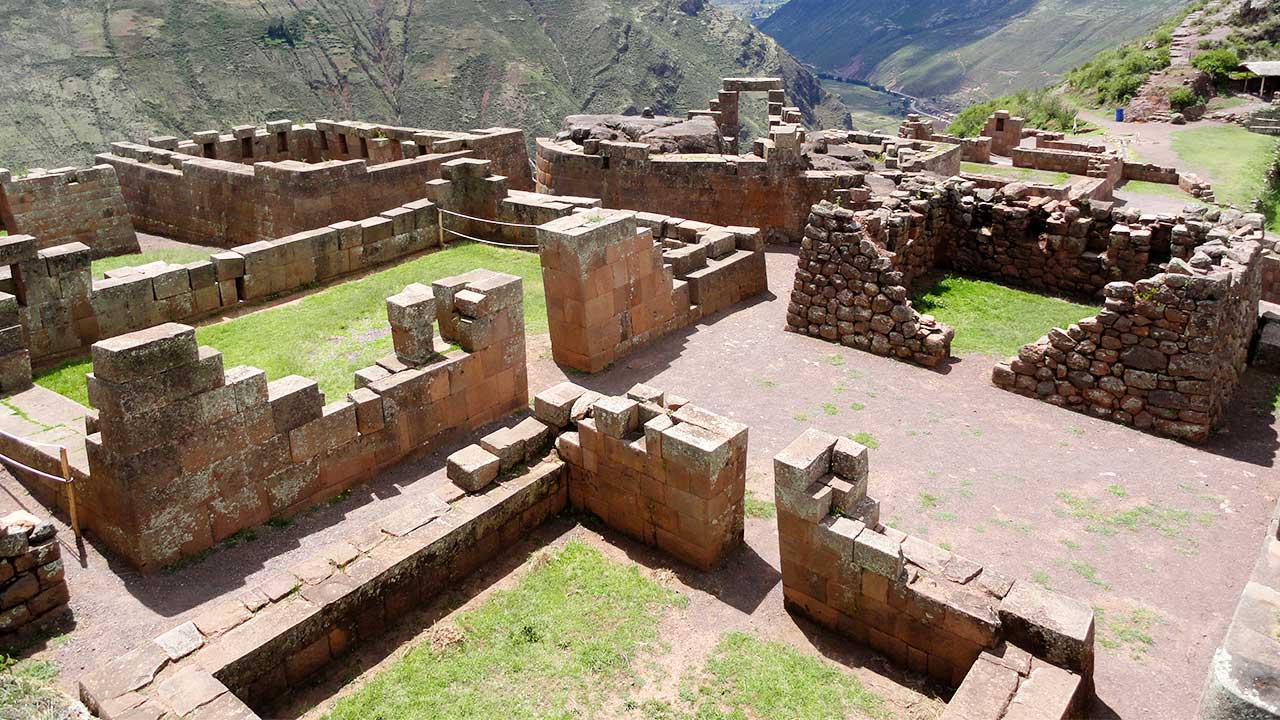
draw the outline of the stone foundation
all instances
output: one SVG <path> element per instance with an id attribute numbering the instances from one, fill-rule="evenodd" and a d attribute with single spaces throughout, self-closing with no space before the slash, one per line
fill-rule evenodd
<path id="1" fill-rule="evenodd" d="M 68 614 L 69 595 L 55 530 L 51 524 L 21 510 L 0 518 L 0 647 L 7 647 L 13 642 L 53 627 Z"/>
<path id="2" fill-rule="evenodd" d="M 1022 704 L 1037 717 L 1062 718 L 1087 703 L 1091 694 L 1094 659 L 1094 615 L 1086 605 L 1036 585 L 1006 578 L 965 558 L 881 524 L 879 504 L 868 495 L 868 450 L 859 444 L 810 429 L 773 459 L 784 599 L 788 608 L 887 656 L 897 664 L 958 688 L 943 718 L 1000 718 L 1011 703 Z"/>
<path id="3" fill-rule="evenodd" d="M 392 627 L 411 609 L 426 605 L 569 504 L 599 512 L 605 523 L 700 567 L 713 564 L 741 544 L 745 477 L 746 428 L 649 387 L 635 386 L 626 398 L 605 398 L 566 382 L 537 395 L 534 415 L 450 456 L 447 472 L 455 484 L 399 511 L 245 591 L 242 595 L 119 656 L 81 677 L 80 698 L 103 720 L 155 718 L 171 713 L 198 720 L 254 720 L 275 701 L 307 684 L 331 662 Z M 642 435 L 629 422 L 642 411 L 647 418 Z M 546 453 L 555 434 L 558 453 Z M 621 476 L 636 481 L 635 485 L 618 483 Z"/>
<path id="4" fill-rule="evenodd" d="M 10 235 L 31 235 L 39 238 L 39 249 L 77 242 L 89 247 L 95 258 L 139 252 L 138 240 L 114 169 L 106 164 L 89 168 L 68 168 L 35 173 L 14 180 L 8 170 L 0 169 L 0 223 Z"/>
<path id="5" fill-rule="evenodd" d="M 94 372 L 88 376 L 90 400 L 99 413 L 87 439 L 89 478 L 80 487 L 82 520 L 112 549 L 146 572 L 210 547 L 239 530 L 303 510 L 369 478 L 393 464 L 421 455 L 456 437 L 525 406 L 528 400 L 521 282 L 514 276 L 480 270 L 436 282 L 432 292 L 413 286 L 389 305 L 397 353 L 355 373 L 356 390 L 328 405 L 314 380 L 292 376 L 268 382 L 262 371 L 248 367 L 224 368 L 217 350 L 197 347 L 192 328 L 171 323 L 94 344 Z M 450 317 L 447 336 L 461 347 L 443 354 L 422 351 L 437 313 Z"/>

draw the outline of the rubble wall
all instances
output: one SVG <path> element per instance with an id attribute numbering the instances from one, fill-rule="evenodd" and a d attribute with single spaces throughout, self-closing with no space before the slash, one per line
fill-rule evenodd
<path id="1" fill-rule="evenodd" d="M 1248 351 L 1257 323 L 1257 306 L 1261 291 L 1260 245 L 1245 236 L 1229 244 L 1215 241 L 1199 246 L 1190 262 L 1173 259 L 1167 271 L 1139 281 L 1108 284 L 1103 312 L 1062 329 L 1055 328 L 1040 340 L 1022 347 L 1017 358 L 996 366 L 992 380 L 997 386 L 1098 417 L 1194 442 L 1203 442 L 1220 419 L 1245 367 Z"/>
<path id="2" fill-rule="evenodd" d="M 763 242 L 756 228 L 733 227 L 725 228 L 663 216 L 624 211 L 592 209 L 574 213 L 539 227 L 537 231 L 547 302 L 553 355 L 557 363 L 586 372 L 598 372 L 633 350 L 658 337 L 767 289 Z"/>
<path id="3" fill-rule="evenodd" d="M 8 170 L 0 169 L 0 223 L 11 236 L 21 234 L 39 237 L 40 249 L 78 241 L 89 247 L 95 257 L 139 252 L 138 240 L 114 168 L 101 164 L 88 168 L 66 168 L 14 179 Z"/>
<path id="4" fill-rule="evenodd" d="M 1089 606 L 1031 583 L 1010 579 L 954 553 L 880 524 L 880 504 L 869 496 L 868 449 L 854 442 L 809 429 L 773 459 L 784 599 L 787 608 L 881 653 L 900 666 L 958 687 L 943 718 L 999 718 L 1010 703 L 1028 703 L 1045 717 L 1063 717 L 1086 702 L 1091 692 L 1094 661 L 1094 617 Z"/>
<path id="5" fill-rule="evenodd" d="M 15 267 L 22 280 L 19 302 L 24 347 L 37 363 L 80 352 L 98 340 L 169 322 L 195 320 L 240 304 L 260 302 L 270 297 L 395 261 L 406 256 L 439 246 L 438 212 L 430 201 L 421 200 L 356 221 L 341 221 L 325 227 L 243 245 L 211 255 L 209 259 L 181 265 L 162 262 L 110 271 L 105 278 L 92 278 L 90 248 L 78 242 L 40 250 L 35 239 L 21 234 L 0 238 L 0 263 Z M 0 358 L 11 353 L 0 327 Z"/>
<path id="6" fill-rule="evenodd" d="M 39 519 L 22 510 L 0 517 L 0 643 L 7 647 L 38 632 L 51 628 L 68 613 L 69 594 L 55 529 L 51 523 Z"/>
<path id="7" fill-rule="evenodd" d="M 107 545 L 141 569 L 151 571 L 209 547 L 241 529 L 295 513 L 366 480 L 389 465 L 427 452 L 448 440 L 525 406 L 528 400 L 521 281 L 513 276 L 479 270 L 417 289 L 419 298 L 405 311 L 399 301 L 388 305 L 397 353 L 355 373 L 356 390 L 328 405 L 315 380 L 294 376 L 269 381 L 261 370 L 243 366 L 225 369 L 217 350 L 198 347 L 191 327 L 171 323 L 102 341 L 92 347 L 94 370 L 88 377 L 90 401 L 99 413 L 87 439 L 90 479 L 81 490 L 83 520 Z M 449 319 L 441 324 L 441 335 L 460 346 L 422 347 L 438 314 Z"/>

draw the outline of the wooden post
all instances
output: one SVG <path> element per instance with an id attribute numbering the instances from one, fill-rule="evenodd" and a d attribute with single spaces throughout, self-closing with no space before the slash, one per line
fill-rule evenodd
<path id="1" fill-rule="evenodd" d="M 78 521 L 78 517 L 74 479 L 71 474 L 68 456 L 68 452 L 66 447 L 60 447 L 60 457 L 61 471 L 66 484 L 68 496 L 70 521 L 77 540 L 81 539 L 81 529 Z"/>
<path id="2" fill-rule="evenodd" d="M 444 214 L 443 209 L 438 206 L 438 226 L 439 240 L 441 249 L 445 248 L 445 241 Z"/>

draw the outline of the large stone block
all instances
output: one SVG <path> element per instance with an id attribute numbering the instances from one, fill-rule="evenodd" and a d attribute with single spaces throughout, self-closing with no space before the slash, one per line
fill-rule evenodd
<path id="1" fill-rule="evenodd" d="M 199 350 L 195 338 L 194 329 L 189 326 L 173 323 L 167 323 L 158 326 L 100 341 L 92 345 L 91 352 L 95 376 L 101 380 L 112 383 L 128 382 L 156 375 L 179 366 L 193 364 L 199 360 Z"/>
<path id="2" fill-rule="evenodd" d="M 1094 617 L 1092 609 L 1082 602 L 1047 589 L 1033 583 L 1017 581 L 1001 602 L 999 613 L 1007 640 L 1055 664 L 1068 668 L 1088 679 L 1092 679 L 1094 660 Z"/>
<path id="3" fill-rule="evenodd" d="M 774 458 L 775 483 L 779 486 L 797 490 L 804 489 L 828 474 L 831 469 L 832 453 L 837 441 L 837 437 L 810 427 Z"/>

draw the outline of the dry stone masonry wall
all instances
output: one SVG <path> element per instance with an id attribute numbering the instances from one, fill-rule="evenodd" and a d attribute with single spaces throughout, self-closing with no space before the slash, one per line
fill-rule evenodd
<path id="1" fill-rule="evenodd" d="M 218 351 L 197 346 L 192 328 L 171 323 L 94 344 L 94 372 L 88 376 L 90 400 L 99 413 L 87 439 L 89 475 L 81 490 L 83 519 L 107 545 L 143 570 L 152 570 L 209 547 L 241 529 L 295 513 L 364 481 L 392 464 L 425 453 L 456 436 L 493 421 L 525 405 L 528 401 L 521 281 L 513 276 L 481 270 L 436 282 L 431 290 L 415 284 L 387 304 L 397 353 L 355 373 L 356 390 L 328 405 L 316 382 L 296 375 L 269 381 L 261 370 L 242 366 L 224 370 Z M 442 335 L 460 346 L 453 351 L 441 342 L 431 350 L 431 322 L 439 316 Z"/>
<path id="2" fill-rule="evenodd" d="M 869 495 L 868 448 L 811 428 L 774 458 L 774 474 L 784 597 L 787 607 L 832 630 L 873 648 L 904 667 L 958 687 L 943 716 L 951 720 L 1005 717 L 1006 708 L 1021 705 L 1036 717 L 1064 718 L 1085 706 L 1091 693 L 1094 658 L 1094 613 L 1084 604 L 1031 583 L 1010 579 L 954 553 L 880 524 L 880 505 Z"/>
<path id="3" fill-rule="evenodd" d="M 8 647 L 15 642 L 54 627 L 68 615 L 69 594 L 55 529 L 52 524 L 23 511 L 16 511 L 0 518 L 0 647 Z"/>
<path id="4" fill-rule="evenodd" d="M 8 170 L 0 169 L 0 223 L 10 235 L 29 235 L 39 237 L 40 249 L 75 242 L 88 246 L 96 257 L 139 252 L 138 240 L 115 171 L 110 165 L 100 165 L 89 168 L 65 168 L 47 171 L 34 171 L 21 178 L 13 178 Z"/>

